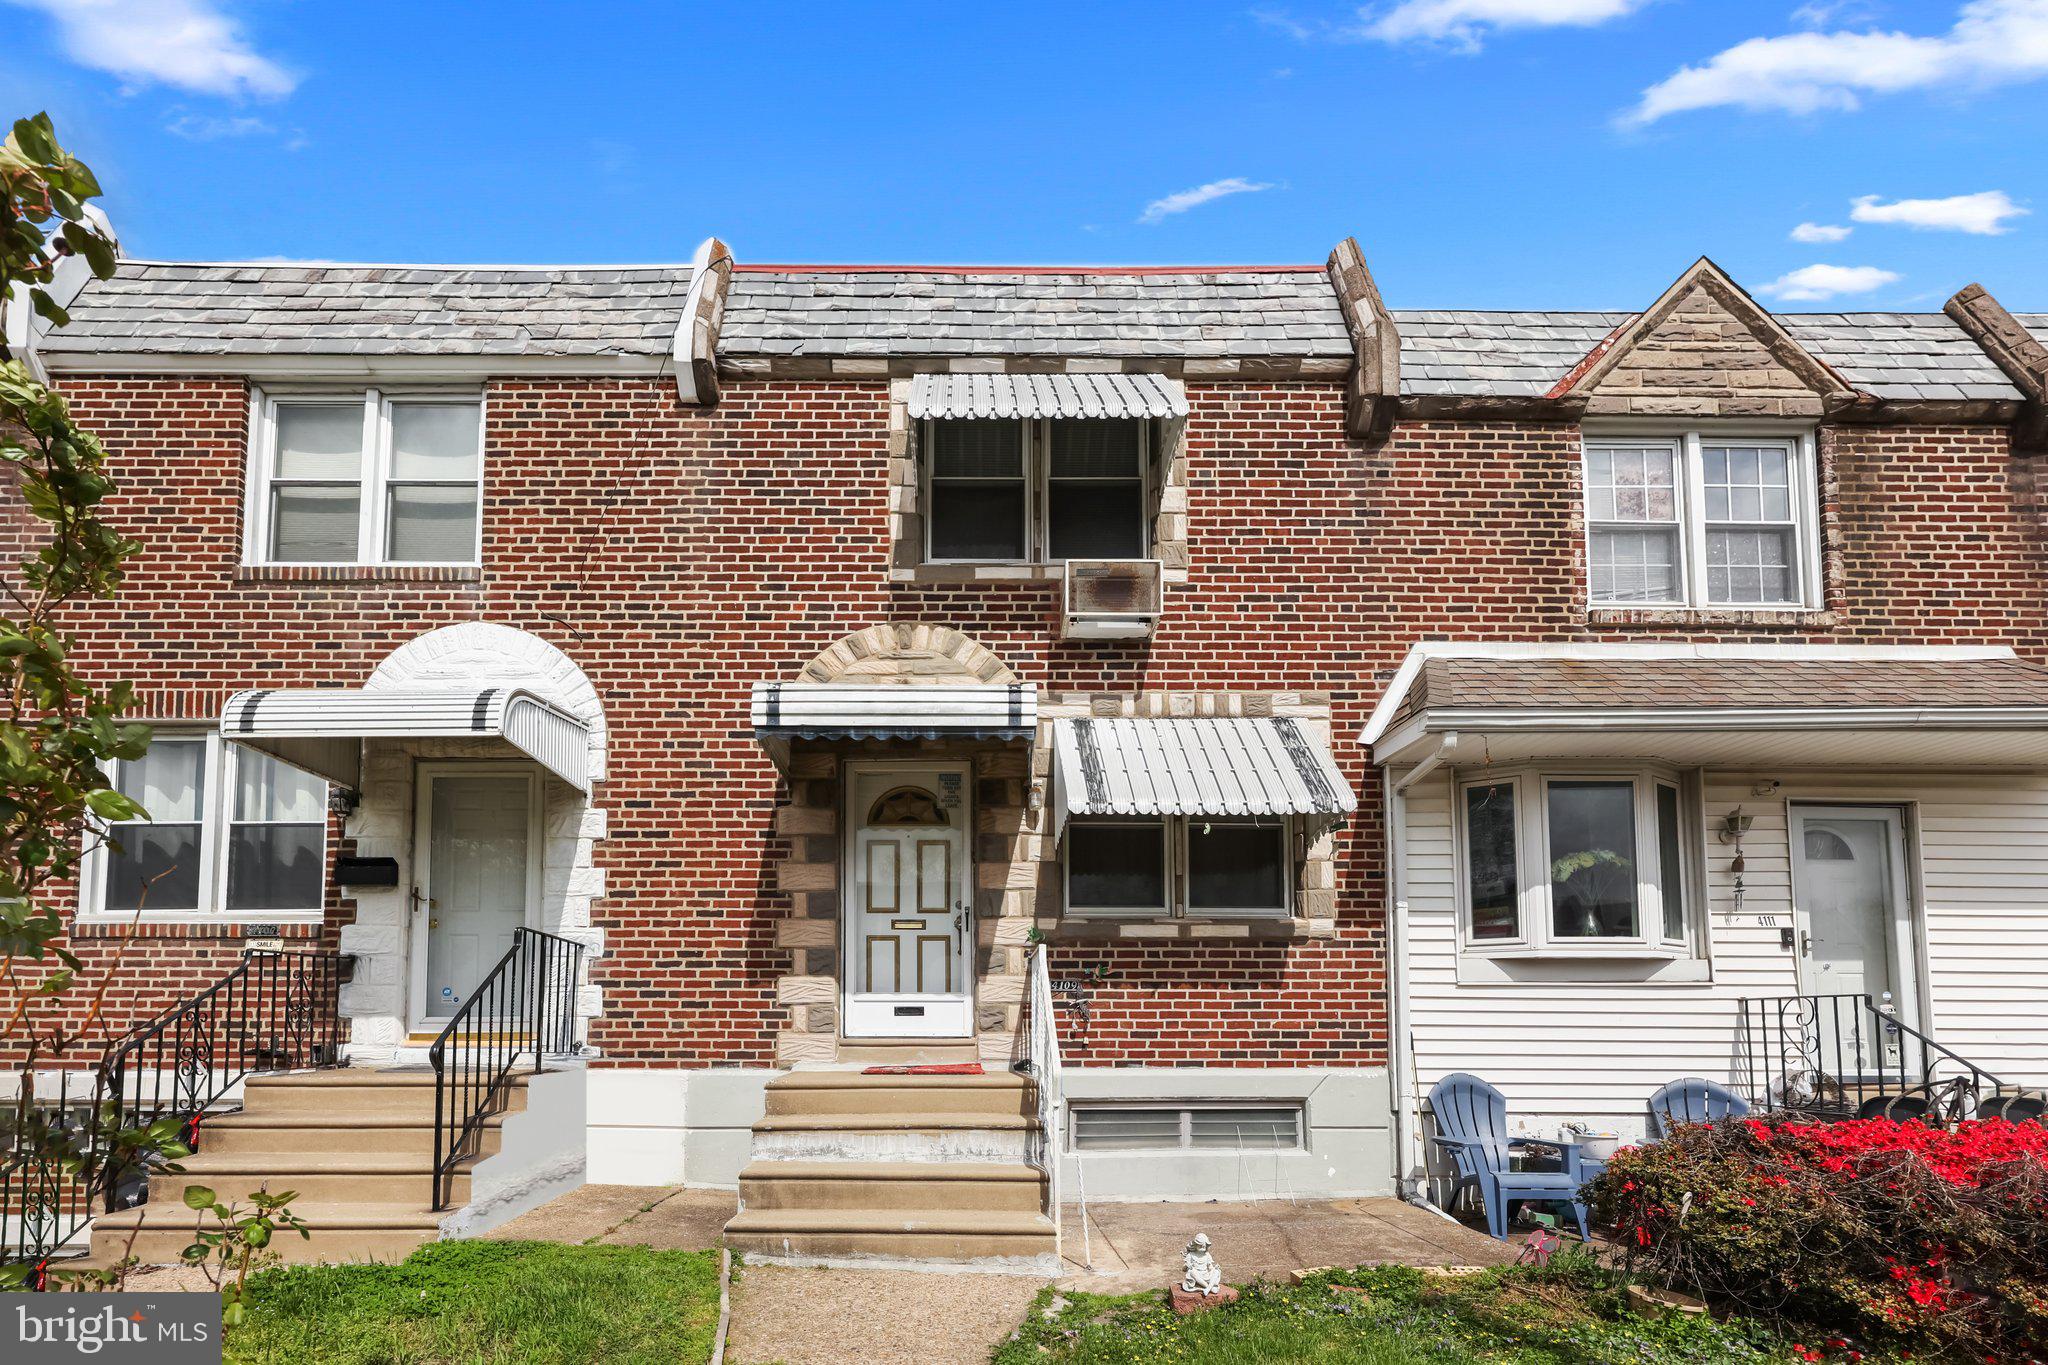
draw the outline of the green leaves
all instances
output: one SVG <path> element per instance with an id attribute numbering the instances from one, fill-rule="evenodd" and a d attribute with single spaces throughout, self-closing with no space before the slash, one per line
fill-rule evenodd
<path id="1" fill-rule="evenodd" d="M 87 202 L 102 193 L 99 183 L 88 167 L 63 149 L 46 112 L 14 122 L 12 133 L 0 145 L 0 298 L 11 296 L 17 285 L 24 286 L 31 308 L 54 327 L 69 322 L 65 310 L 48 292 L 60 262 L 69 257 L 82 258 L 96 277 L 109 278 L 118 266 L 115 245 L 88 213 Z M 4 341 L 0 341 L 0 358 L 7 357 Z M 53 234 L 43 225 L 57 223 Z"/>
<path id="2" fill-rule="evenodd" d="M 204 1210 L 214 1208 L 217 1202 L 215 1192 L 209 1187 L 193 1185 L 186 1188 L 183 1195 L 183 1201 L 187 1207 L 196 1210 Z"/>

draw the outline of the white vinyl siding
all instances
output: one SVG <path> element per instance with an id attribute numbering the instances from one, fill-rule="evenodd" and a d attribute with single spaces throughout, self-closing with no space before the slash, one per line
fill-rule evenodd
<path id="1" fill-rule="evenodd" d="M 1504 1090 L 1517 1129 L 1554 1135 L 1561 1121 L 1580 1119 L 1627 1134 L 1641 1132 L 1644 1100 L 1663 1083 L 1685 1076 L 1737 1080 L 1738 1000 L 1796 994 L 1796 959 L 1779 941 L 1792 922 L 1787 803 L 1890 805 L 1905 810 L 1926 1013 L 1920 1020 L 1938 1041 L 2011 1084 L 2048 1085 L 2048 844 L 2048 775 L 1830 773 L 1791 777 L 1766 798 L 1755 794 L 1759 775 L 1709 772 L 1699 810 L 1709 900 L 1701 917 L 1710 943 L 1710 979 L 1686 982 L 1618 963 L 1604 978 L 1578 963 L 1530 967 L 1527 980 L 1477 976 L 1461 962 L 1451 781 L 1437 774 L 1407 791 L 1404 857 L 1408 928 L 1405 959 L 1418 1104 L 1435 1082 L 1455 1070 L 1475 1073 Z M 1737 914 L 1731 865 L 1736 849 L 1718 838 L 1722 818 L 1739 806 L 1754 821 L 1741 846 L 1745 861 L 1743 905 Z"/>

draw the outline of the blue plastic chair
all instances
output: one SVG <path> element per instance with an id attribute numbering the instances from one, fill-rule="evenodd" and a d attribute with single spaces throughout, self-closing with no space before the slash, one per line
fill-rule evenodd
<path id="1" fill-rule="evenodd" d="M 1726 1087 L 1705 1078 L 1689 1077 L 1668 1083 L 1650 1097 L 1647 1107 L 1647 1130 L 1651 1141 L 1663 1141 L 1672 1126 L 1683 1123 L 1716 1123 L 1725 1119 L 1746 1117 L 1750 1111 L 1749 1104 Z"/>
<path id="2" fill-rule="evenodd" d="M 1590 1241 L 1587 1208 L 1578 1195 L 1585 1178 L 1578 1144 L 1508 1136 L 1506 1100 L 1495 1087 L 1470 1074 L 1456 1073 L 1441 1080 L 1429 1094 L 1437 1132 L 1433 1142 L 1449 1156 L 1457 1175 L 1446 1207 L 1454 1207 L 1465 1190 L 1477 1191 L 1484 1206 L 1490 1235 L 1506 1241 L 1510 1204 L 1517 1201 L 1569 1203 L 1582 1237 Z M 1557 1153 L 1562 1169 L 1551 1171 L 1512 1170 L 1510 1157 L 1531 1150 Z"/>

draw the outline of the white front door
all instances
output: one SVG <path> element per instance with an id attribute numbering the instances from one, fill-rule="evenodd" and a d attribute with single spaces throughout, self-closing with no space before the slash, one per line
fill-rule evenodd
<path id="1" fill-rule="evenodd" d="M 536 772 L 525 767 L 481 765 L 423 765 L 420 776 L 415 844 L 413 1018 L 423 1028 L 445 1025 L 513 944 L 515 929 L 533 923 L 540 882 L 539 790 Z"/>
<path id="2" fill-rule="evenodd" d="M 1889 1002 L 1909 1025 L 1917 1020 L 1916 967 L 1910 900 L 1906 890 L 1903 818 L 1898 810 L 1883 808 L 1794 806 L 1791 827 L 1800 990 L 1807 997 L 1867 996 L 1882 1006 Z M 1899 1065 L 1901 1035 L 1850 1009 L 1823 1006 L 1819 1015 L 1818 1059 L 1824 1070 L 1851 1075 Z"/>
<path id="3" fill-rule="evenodd" d="M 965 768 L 850 767 L 846 895 L 842 936 L 845 991 L 842 1032 L 847 1037 L 968 1037 L 972 1035 L 971 947 L 973 934 Z"/>

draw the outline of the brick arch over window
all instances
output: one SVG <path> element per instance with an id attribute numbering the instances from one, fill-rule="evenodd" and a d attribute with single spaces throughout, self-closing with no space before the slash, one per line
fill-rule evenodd
<path id="1" fill-rule="evenodd" d="M 1021 680 L 1000 657 L 966 634 L 948 627 L 914 623 L 884 623 L 847 635 L 824 650 L 802 670 L 798 681 L 809 683 L 958 685 L 1015 683 Z"/>
<path id="2" fill-rule="evenodd" d="M 365 686 L 370 690 L 445 685 L 477 685 L 480 680 L 522 685 L 586 723 L 590 732 L 590 772 L 594 780 L 605 776 L 606 729 L 601 700 L 583 671 L 555 645 L 514 627 L 486 622 L 468 622 L 433 630 L 398 647 L 380 663 Z"/>

